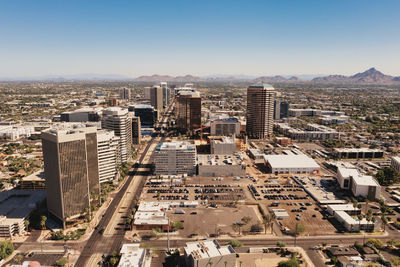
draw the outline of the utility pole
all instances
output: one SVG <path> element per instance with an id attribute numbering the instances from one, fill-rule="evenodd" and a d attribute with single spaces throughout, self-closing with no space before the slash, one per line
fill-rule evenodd
<path id="1" fill-rule="evenodd" d="M 168 223 L 167 238 L 167 253 L 170 253 L 170 240 L 169 236 L 170 226 L 170 220 L 168 217 Z"/>

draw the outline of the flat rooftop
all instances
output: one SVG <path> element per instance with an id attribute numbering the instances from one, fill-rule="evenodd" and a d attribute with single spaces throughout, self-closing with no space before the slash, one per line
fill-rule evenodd
<path id="1" fill-rule="evenodd" d="M 212 155 L 197 155 L 197 163 L 200 165 L 208 166 L 206 165 L 212 166 L 231 165 L 241 165 L 243 161 L 239 158 L 233 155 L 224 155 L 214 154 Z"/>
<path id="2" fill-rule="evenodd" d="M 155 149 L 160 151 L 163 150 L 194 150 L 196 149 L 195 145 L 185 141 L 177 141 L 173 142 L 163 142 L 159 144 Z"/>
<path id="3" fill-rule="evenodd" d="M 45 190 L 10 190 L 0 192 L 0 216 L 4 216 L 0 223 L 1 224 L 10 222 L 17 221 L 24 219 L 36 208 L 36 204 L 45 200 L 46 195 Z"/>
<path id="4" fill-rule="evenodd" d="M 225 246 L 220 246 L 218 242 L 215 240 L 205 240 L 203 241 L 186 243 L 186 247 L 184 249 L 187 255 L 192 255 L 194 259 L 198 260 L 201 259 L 205 259 L 210 258 L 227 255 L 231 254 L 235 254 L 235 253 L 234 249 L 230 246 L 229 245 Z"/>
<path id="5" fill-rule="evenodd" d="M 334 150 L 338 152 L 352 152 L 356 153 L 363 152 L 383 152 L 382 150 L 378 149 L 362 148 L 335 148 Z"/>
<path id="6" fill-rule="evenodd" d="M 121 256 L 121 258 L 119 262 L 119 267 L 140 267 L 144 266 L 142 264 L 144 260 L 145 254 L 145 249 L 141 248 L 139 244 L 123 244 L 123 245 L 120 252 Z"/>
<path id="7" fill-rule="evenodd" d="M 264 155 L 264 160 L 269 163 L 272 168 L 312 168 L 319 169 L 320 167 L 317 162 L 313 159 L 305 155 Z"/>

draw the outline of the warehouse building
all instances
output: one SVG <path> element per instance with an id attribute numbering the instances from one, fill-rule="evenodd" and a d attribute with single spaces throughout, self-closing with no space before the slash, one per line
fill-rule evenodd
<path id="1" fill-rule="evenodd" d="M 264 155 L 264 161 L 266 166 L 271 172 L 275 174 L 286 173 L 319 173 L 320 167 L 317 162 L 313 159 L 303 154 L 297 155 Z"/>
<path id="2" fill-rule="evenodd" d="M 188 267 L 206 267 L 211 266 L 215 267 L 236 266 L 236 253 L 233 248 L 229 245 L 221 246 L 217 240 L 203 240 L 205 241 L 188 242 L 184 248 L 184 252 L 186 263 Z"/>

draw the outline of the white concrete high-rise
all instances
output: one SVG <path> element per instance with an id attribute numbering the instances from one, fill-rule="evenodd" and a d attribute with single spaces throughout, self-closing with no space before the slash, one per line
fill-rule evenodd
<path id="1" fill-rule="evenodd" d="M 99 130 L 97 133 L 98 160 L 99 172 L 99 182 L 102 183 L 107 182 L 111 182 L 118 177 L 118 167 L 121 161 L 120 155 L 120 151 L 119 147 L 120 137 L 115 136 L 113 131 L 107 130 Z"/>
<path id="2" fill-rule="evenodd" d="M 112 107 L 103 111 L 102 128 L 114 131 L 115 135 L 120 137 L 120 147 L 121 159 L 122 163 L 126 163 L 130 159 L 131 155 L 132 133 L 131 128 L 132 123 L 131 119 L 128 114 L 128 109 L 123 109 L 119 107 Z"/>

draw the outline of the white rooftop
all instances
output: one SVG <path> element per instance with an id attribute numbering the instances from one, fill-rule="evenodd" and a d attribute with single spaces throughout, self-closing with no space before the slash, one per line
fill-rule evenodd
<path id="1" fill-rule="evenodd" d="M 198 260 L 199 259 L 213 258 L 214 257 L 227 255 L 232 254 L 236 253 L 235 252 L 232 247 L 228 245 L 226 246 L 220 246 L 218 242 L 215 240 L 205 240 L 203 241 L 186 243 L 186 247 L 184 249 L 186 253 L 186 255 L 192 255 L 194 259 Z"/>
<path id="2" fill-rule="evenodd" d="M 140 248 L 139 244 L 123 244 L 123 245 L 120 252 L 121 256 L 121 258 L 118 266 L 121 267 L 140 267 L 144 266 L 143 264 L 145 257 L 145 249 L 141 248 Z"/>
<path id="3" fill-rule="evenodd" d="M 320 167 L 317 162 L 313 159 L 305 155 L 264 155 L 264 160 L 270 164 L 272 168 L 314 168 L 319 169 Z"/>

